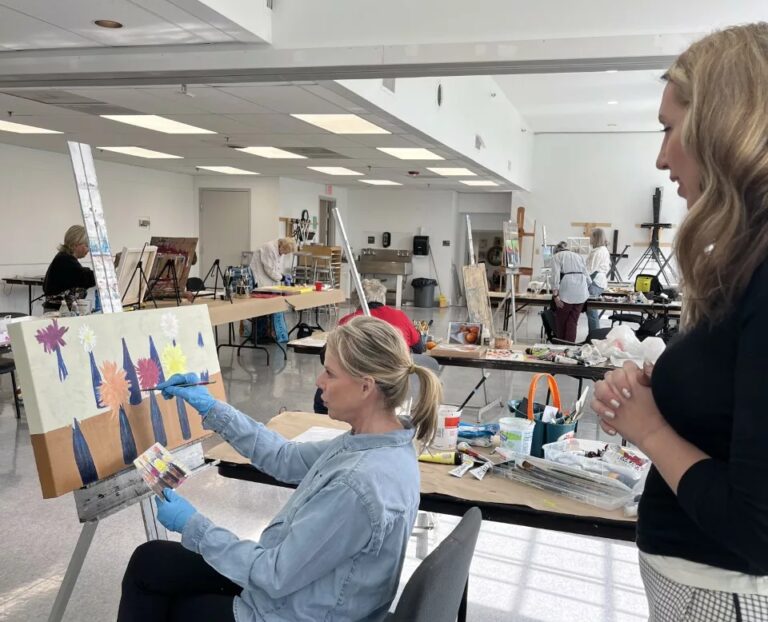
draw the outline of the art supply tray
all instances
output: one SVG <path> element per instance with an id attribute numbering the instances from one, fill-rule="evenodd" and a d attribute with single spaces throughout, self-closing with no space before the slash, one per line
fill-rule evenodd
<path id="1" fill-rule="evenodd" d="M 582 469 L 589 472 L 618 480 L 630 487 L 638 494 L 642 491 L 651 462 L 643 453 L 634 448 L 623 447 L 617 444 L 610 444 L 600 441 L 575 438 L 571 438 L 543 445 L 544 459 L 557 463 Z"/>
<path id="2" fill-rule="evenodd" d="M 517 456 L 514 460 L 494 467 L 493 473 L 535 488 L 555 493 L 607 510 L 615 510 L 632 503 L 636 494 L 635 490 L 617 479 L 589 472 L 577 467 L 569 466 L 548 460 L 526 456 Z"/>

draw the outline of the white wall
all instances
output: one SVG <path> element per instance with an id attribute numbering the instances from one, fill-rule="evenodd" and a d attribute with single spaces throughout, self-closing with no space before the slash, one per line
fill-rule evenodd
<path id="1" fill-rule="evenodd" d="M 19 275 L 39 276 L 44 274 L 67 228 L 82 221 L 70 160 L 67 155 L 0 144 L 0 277 Z M 123 246 L 139 246 L 155 235 L 198 236 L 198 219 L 191 176 L 96 160 L 95 164 L 112 250 L 117 253 Z M 2 285 L 0 289 L 0 311 L 27 311 L 27 287 Z M 138 228 L 138 218 L 151 219 L 151 228 Z M 35 296 L 42 292 L 37 287 Z"/>
<path id="2" fill-rule="evenodd" d="M 450 191 L 422 191 L 379 189 L 364 190 L 348 189 L 348 207 L 342 214 L 353 251 L 357 259 L 361 248 L 381 248 L 381 233 L 388 230 L 392 236 L 390 249 L 412 250 L 412 239 L 414 235 L 429 235 L 431 248 L 437 268 L 437 278 L 444 294 L 452 300 L 453 290 L 451 273 L 457 205 L 457 193 Z M 413 292 L 410 286 L 410 279 L 420 277 L 436 278 L 429 256 L 415 256 L 413 260 L 413 274 L 408 279 L 406 298 L 412 298 Z M 369 244 L 366 240 L 369 235 L 375 236 L 375 244 Z M 449 240 L 451 245 L 447 247 L 442 246 L 442 240 Z"/>
<path id="3" fill-rule="evenodd" d="M 529 188 L 531 184 L 531 171 L 533 136 L 524 120 L 491 76 L 467 76 L 461 77 L 397 79 L 395 93 L 384 88 L 380 79 L 336 81 L 342 86 L 413 127 L 520 187 Z M 436 96 L 438 85 L 442 85 L 443 103 L 438 107 Z M 485 146 L 478 150 L 475 145 L 475 134 L 482 136 Z"/>
<path id="4" fill-rule="evenodd" d="M 619 229 L 619 252 L 628 243 L 630 257 L 619 262 L 619 270 L 626 279 L 638 256 L 646 249 L 650 238 L 648 230 L 636 227 L 641 223 L 652 221 L 652 195 L 656 186 L 663 187 L 661 221 L 679 225 L 686 211 L 685 201 L 677 195 L 676 186 L 669 179 L 668 172 L 655 169 L 655 162 L 662 137 L 660 133 L 607 133 L 603 134 L 540 134 L 536 136 L 534 150 L 534 185 L 530 195 L 514 194 L 515 205 L 527 205 L 526 216 L 537 220 L 537 245 L 541 243 L 541 224 L 547 227 L 548 244 L 582 234 L 580 228 L 571 226 L 570 222 L 601 222 L 612 223 L 607 232 L 610 244 L 613 229 Z M 661 242 L 672 242 L 677 227 L 661 232 Z M 663 246 L 662 250 L 667 256 L 672 249 Z M 540 255 L 537 256 L 536 268 L 540 265 Z"/>
<path id="5" fill-rule="evenodd" d="M 319 214 L 319 202 L 321 198 L 336 200 L 336 204 L 341 210 L 347 203 L 347 188 L 331 185 L 329 194 L 326 184 L 320 184 L 282 177 L 280 181 L 279 210 L 280 217 L 295 218 L 300 218 L 301 214 L 304 209 L 308 210 L 310 219 L 317 218 Z M 341 242 L 338 235 L 336 241 Z"/>

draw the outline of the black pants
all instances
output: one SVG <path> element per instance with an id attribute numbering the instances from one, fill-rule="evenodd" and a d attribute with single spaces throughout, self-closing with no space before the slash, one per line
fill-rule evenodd
<path id="1" fill-rule="evenodd" d="M 150 541 L 139 546 L 132 555 L 122 582 L 122 593 L 117 622 L 234 622 L 233 599 L 243 590 L 212 568 L 201 556 L 186 549 L 180 543 L 167 541 Z"/>

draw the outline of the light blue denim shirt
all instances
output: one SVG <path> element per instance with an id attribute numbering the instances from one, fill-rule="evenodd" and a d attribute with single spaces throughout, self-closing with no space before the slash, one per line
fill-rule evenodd
<path id="1" fill-rule="evenodd" d="M 203 427 L 216 431 L 259 469 L 286 483 L 301 483 L 289 501 L 266 528 L 257 542 L 243 540 L 197 513 L 187 522 L 182 535 L 182 545 L 200 554 L 212 567 L 244 589 L 234 601 L 235 620 L 242 622 L 382 620 L 395 596 L 408 540 L 414 524 L 420 497 L 420 481 L 416 454 L 412 444 L 413 429 L 404 429 L 380 435 L 347 433 L 327 442 L 292 443 L 230 406 L 219 402 L 203 418 Z"/>

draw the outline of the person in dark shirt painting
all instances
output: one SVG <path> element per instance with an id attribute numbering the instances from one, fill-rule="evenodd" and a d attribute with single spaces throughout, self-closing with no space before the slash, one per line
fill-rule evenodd
<path id="1" fill-rule="evenodd" d="M 665 133 L 656 167 L 668 171 L 689 208 L 675 239 L 675 252 L 683 280 L 683 331 L 652 367 L 639 368 L 629 362 L 596 385 L 592 405 L 607 433 L 618 433 L 641 449 L 654 461 L 639 506 L 637 540 L 651 621 L 728 620 L 747 622 L 768 620 L 768 455 L 764 388 L 768 377 L 768 137 L 768 22 L 723 29 L 693 44 L 669 68 L 658 117 Z"/>
<path id="2" fill-rule="evenodd" d="M 45 297 L 44 311 L 58 311 L 62 303 L 73 290 L 83 290 L 95 286 L 94 272 L 89 268 L 82 266 L 78 260 L 86 256 L 89 251 L 87 234 L 84 225 L 73 225 L 66 231 L 63 244 L 58 247 L 58 252 L 49 266 L 44 279 L 43 288 Z M 73 297 L 82 297 L 78 294 Z"/>

